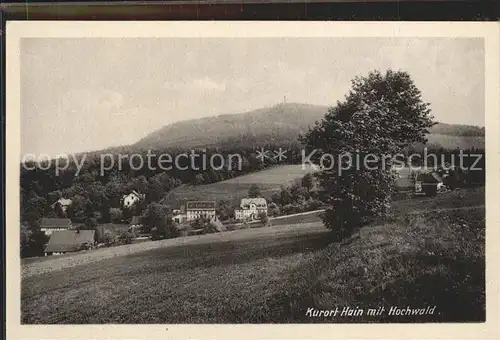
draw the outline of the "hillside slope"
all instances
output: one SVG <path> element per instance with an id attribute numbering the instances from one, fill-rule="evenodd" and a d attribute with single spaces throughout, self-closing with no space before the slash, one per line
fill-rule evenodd
<path id="1" fill-rule="evenodd" d="M 188 147 L 207 145 L 217 145 L 232 139 L 250 138 L 255 137 L 259 139 L 280 140 L 290 139 L 295 141 L 300 133 L 307 131 L 308 126 L 324 116 L 329 108 L 325 106 L 320 106 L 304 104 L 290 103 L 256 110 L 240 114 L 229 114 L 183 121 L 165 126 L 154 132 L 137 142 L 134 146 L 140 148 Z"/>
<path id="2" fill-rule="evenodd" d="M 229 114 L 183 121 L 165 126 L 150 134 L 132 146 L 138 149 L 149 149 L 178 147 L 187 148 L 204 146 L 239 145 L 246 145 L 267 142 L 280 142 L 297 141 L 299 134 L 306 132 L 316 121 L 321 120 L 328 111 L 328 107 L 324 106 L 295 103 L 286 103 L 239 114 Z M 431 129 L 429 139 L 432 143 L 454 148 L 480 147 L 484 146 L 484 128 L 473 126 L 438 123 Z"/>

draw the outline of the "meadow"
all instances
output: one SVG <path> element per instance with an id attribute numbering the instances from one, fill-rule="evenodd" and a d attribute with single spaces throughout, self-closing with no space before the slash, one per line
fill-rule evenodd
<path id="1" fill-rule="evenodd" d="M 243 230 L 179 239 L 159 241 L 160 247 L 22 278 L 21 294 L 22 324 L 153 323 L 225 323 L 350 322 L 481 321 L 485 319 L 484 204 L 484 189 L 462 189 L 423 200 L 413 204 L 409 201 L 395 201 L 392 218 L 365 227 L 350 238 L 334 244 L 320 221 Z M 354 305 L 360 308 L 399 306 L 405 308 L 409 305 L 416 309 L 436 305 L 435 315 L 409 316 L 370 316 L 334 318 L 310 318 L 305 314 L 308 308 L 328 309 Z M 446 202 L 446 210 L 439 208 Z"/>
<path id="2" fill-rule="evenodd" d="M 308 173 L 315 171 L 309 166 L 305 165 L 304 169 L 299 165 L 283 165 L 240 176 L 227 180 L 205 185 L 183 185 L 173 190 L 163 202 L 174 206 L 179 204 L 180 200 L 186 199 L 195 200 L 228 200 L 239 205 L 239 200 L 247 196 L 249 188 L 254 184 L 258 185 L 264 198 L 269 198 L 274 193 L 279 192 L 282 185 L 290 184 L 294 181 L 300 179 Z"/>

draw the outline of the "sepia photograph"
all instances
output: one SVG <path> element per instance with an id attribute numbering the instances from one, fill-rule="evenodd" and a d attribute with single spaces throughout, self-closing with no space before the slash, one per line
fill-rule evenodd
<path id="1" fill-rule="evenodd" d="M 486 178 L 497 175 L 498 142 L 487 150 L 486 122 L 498 132 L 498 112 L 487 101 L 498 101 L 498 87 L 491 98 L 487 94 L 489 73 L 487 31 L 495 26 L 472 25 L 461 34 L 435 34 L 428 24 L 422 34 L 394 34 L 386 25 L 381 34 L 331 34 L 302 23 L 283 33 L 259 34 L 251 30 L 268 26 L 234 24 L 234 32 L 199 23 L 187 32 L 176 26 L 165 34 L 121 36 L 105 35 L 82 36 L 82 26 L 75 26 L 76 34 L 27 34 L 16 39 L 16 77 L 6 78 L 17 92 L 18 129 L 7 134 L 16 135 L 18 149 L 9 149 L 9 159 L 19 178 L 7 177 L 18 196 L 7 204 L 16 205 L 17 225 L 8 225 L 9 255 L 16 257 L 19 279 L 19 325 L 302 324 L 371 324 L 478 323 L 490 321 L 487 305 L 499 296 L 487 296 L 486 226 L 496 228 L 495 203 L 487 204 L 487 194 L 495 184 Z M 296 34 L 303 24 L 306 34 Z"/>

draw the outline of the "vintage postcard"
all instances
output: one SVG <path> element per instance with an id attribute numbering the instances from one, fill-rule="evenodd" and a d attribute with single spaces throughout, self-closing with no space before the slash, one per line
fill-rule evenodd
<path id="1" fill-rule="evenodd" d="M 7 330 L 9 339 L 103 338 L 270 339 L 339 338 L 498 338 L 499 309 L 499 201 L 497 196 L 499 167 L 499 31 L 497 23 L 223 22 L 6 22 L 7 77 Z"/>

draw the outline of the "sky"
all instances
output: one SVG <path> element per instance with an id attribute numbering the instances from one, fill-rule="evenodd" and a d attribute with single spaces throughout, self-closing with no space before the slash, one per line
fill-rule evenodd
<path id="1" fill-rule="evenodd" d="M 349 91 L 351 80 L 356 76 L 362 76 L 375 69 L 383 71 L 390 69 L 407 71 L 421 91 L 423 100 L 430 103 L 435 120 L 443 122 L 484 126 L 484 47 L 482 39 L 456 38 L 191 38 L 23 38 L 21 44 L 21 153 L 29 153 L 54 155 L 94 150 L 133 143 L 165 125 L 182 120 L 231 113 L 240 113 L 277 104 L 286 96 L 287 101 L 323 105 L 333 105 Z"/>

